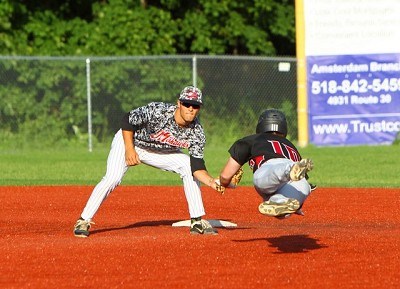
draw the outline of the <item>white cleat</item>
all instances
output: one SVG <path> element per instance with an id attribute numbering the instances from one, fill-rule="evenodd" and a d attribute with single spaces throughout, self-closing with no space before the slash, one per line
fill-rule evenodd
<path id="1" fill-rule="evenodd" d="M 311 171 L 313 168 L 313 163 L 311 159 L 303 159 L 300 161 L 295 163 L 292 167 L 290 171 L 290 178 L 292 181 L 296 181 L 300 180 L 304 178 L 307 172 Z"/>
<path id="2" fill-rule="evenodd" d="M 262 214 L 275 217 L 294 213 L 300 208 L 300 204 L 298 200 L 291 198 L 289 198 L 283 202 L 279 203 L 271 201 L 266 201 L 260 204 L 259 207 L 259 212 Z"/>

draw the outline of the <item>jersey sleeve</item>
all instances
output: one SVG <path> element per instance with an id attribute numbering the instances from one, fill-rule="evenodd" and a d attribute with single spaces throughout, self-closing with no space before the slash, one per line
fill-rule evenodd
<path id="1" fill-rule="evenodd" d="M 231 157 L 237 162 L 241 165 L 243 165 L 249 160 L 251 153 L 251 147 L 248 142 L 244 139 L 240 139 L 233 144 L 228 151 Z"/>
<path id="2" fill-rule="evenodd" d="M 121 121 L 121 129 L 123 130 L 132 131 L 134 130 L 133 125 L 132 126 L 129 122 L 129 117 L 130 113 L 129 112 L 125 114 L 124 115 Z"/>
<path id="3" fill-rule="evenodd" d="M 206 141 L 206 139 L 204 131 L 200 123 L 196 123 L 191 134 L 190 141 L 190 146 L 188 150 L 190 157 L 191 169 L 192 173 L 193 173 L 198 170 L 207 170 L 206 167 L 204 159 L 204 149 Z"/>
<path id="4" fill-rule="evenodd" d="M 195 158 L 198 158 L 203 159 L 204 157 L 204 149 L 206 141 L 206 139 L 204 131 L 202 127 L 198 122 L 194 127 L 191 133 L 189 141 L 190 145 L 188 149 L 189 155 Z"/>
<path id="5" fill-rule="evenodd" d="M 192 156 L 190 156 L 190 160 L 192 175 L 195 171 L 202 170 L 207 170 L 205 164 L 205 162 L 203 158 L 196 158 Z"/>
<path id="6" fill-rule="evenodd" d="M 125 115 L 122 120 L 121 127 L 123 130 L 127 130 L 136 131 L 144 127 L 149 121 L 157 105 L 158 104 L 153 102 L 143 106 L 132 110 Z"/>

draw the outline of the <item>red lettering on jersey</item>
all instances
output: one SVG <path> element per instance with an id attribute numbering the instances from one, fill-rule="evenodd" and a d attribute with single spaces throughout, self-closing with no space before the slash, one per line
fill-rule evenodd
<path id="1" fill-rule="evenodd" d="M 269 140 L 268 141 L 272 146 L 275 153 L 281 155 L 285 156 L 283 152 L 283 150 L 280 142 L 279 141 Z"/>
<path id="2" fill-rule="evenodd" d="M 249 165 L 251 169 L 254 169 L 255 166 L 258 170 L 259 167 L 265 160 L 264 156 L 258 156 L 249 160 Z"/>
<path id="3" fill-rule="evenodd" d="M 275 153 L 283 156 L 286 158 L 290 159 L 295 162 L 300 161 L 300 156 L 297 151 L 293 148 L 283 143 L 278 142 L 280 141 L 269 140 L 268 142 L 271 144 Z M 282 144 L 285 149 L 284 151 L 282 147 L 282 146 Z"/>
<path id="4" fill-rule="evenodd" d="M 171 133 L 170 132 L 160 131 L 158 133 L 150 135 L 152 136 L 150 137 L 154 140 L 156 140 L 162 142 L 169 137 L 170 137 Z"/>
<path id="5" fill-rule="evenodd" d="M 289 159 L 290 159 L 295 162 L 301 161 L 300 160 L 300 156 L 296 150 L 289 146 L 285 144 L 283 144 L 285 148 L 289 155 Z"/>
<path id="6" fill-rule="evenodd" d="M 159 131 L 158 133 L 150 135 L 150 137 L 152 140 L 167 144 L 173 146 L 183 148 L 188 148 L 190 144 L 185 140 L 177 140 L 173 134 L 167 131 Z"/>

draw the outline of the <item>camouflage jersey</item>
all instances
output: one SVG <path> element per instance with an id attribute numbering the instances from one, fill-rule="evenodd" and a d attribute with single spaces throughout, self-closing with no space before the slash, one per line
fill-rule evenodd
<path id="1" fill-rule="evenodd" d="M 204 154 L 204 148 L 206 140 L 203 128 L 200 123 L 197 116 L 192 123 L 185 127 L 181 127 L 175 122 L 174 115 L 178 105 L 159 102 L 152 102 L 147 105 L 140 107 L 129 112 L 122 121 L 122 129 L 134 131 L 135 145 L 145 149 L 150 149 L 154 151 L 169 152 L 179 151 L 181 149 L 188 149 L 189 155 L 195 158 L 203 158 Z"/>

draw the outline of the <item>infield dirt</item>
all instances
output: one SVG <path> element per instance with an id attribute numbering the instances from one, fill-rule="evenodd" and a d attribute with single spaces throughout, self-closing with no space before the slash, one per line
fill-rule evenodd
<path id="1" fill-rule="evenodd" d="M 155 187 L 121 186 L 114 191 L 99 210 L 89 238 L 76 238 L 73 234 L 73 225 L 81 212 L 92 190 L 89 186 L 40 186 L 36 187 L 0 187 L 1 208 L 0 213 L 0 288 L 153 288 L 297 288 L 397 288 L 400 281 L 400 216 L 397 210 L 400 204 L 400 189 L 372 189 L 318 188 L 309 198 L 303 208 L 306 216 L 294 216 L 284 221 L 258 214 L 259 197 L 251 187 L 240 187 L 234 190 L 229 190 L 222 196 L 208 188 L 203 188 L 203 197 L 207 214 L 205 218 L 231 221 L 239 225 L 234 228 L 220 228 L 217 236 L 190 235 L 187 227 L 172 227 L 172 223 L 189 218 L 182 187 Z"/>

